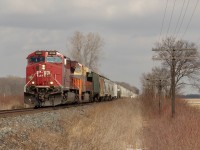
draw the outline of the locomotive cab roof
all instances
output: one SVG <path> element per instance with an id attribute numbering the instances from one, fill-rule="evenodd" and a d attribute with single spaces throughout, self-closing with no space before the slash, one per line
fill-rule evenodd
<path id="1" fill-rule="evenodd" d="M 48 55 L 54 56 L 55 55 L 60 56 L 65 58 L 67 57 L 63 55 L 56 50 L 38 50 L 32 53 L 27 56 L 27 59 L 33 56 L 38 56 L 36 55 L 41 56 L 39 55 L 46 56 L 50 56 Z"/>

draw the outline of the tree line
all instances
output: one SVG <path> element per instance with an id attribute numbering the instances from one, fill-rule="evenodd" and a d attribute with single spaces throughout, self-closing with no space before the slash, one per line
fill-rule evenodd
<path id="1" fill-rule="evenodd" d="M 0 95 L 4 96 L 9 95 L 9 96 L 12 95 L 23 95 L 25 82 L 25 78 L 18 77 L 14 76 L 8 76 L 6 77 L 1 77 L 0 80 Z"/>

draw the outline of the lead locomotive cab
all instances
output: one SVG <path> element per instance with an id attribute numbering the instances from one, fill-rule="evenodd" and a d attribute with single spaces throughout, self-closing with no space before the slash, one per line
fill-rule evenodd
<path id="1" fill-rule="evenodd" d="M 43 106 L 52 106 L 63 103 L 63 99 L 65 92 L 69 90 L 69 80 L 67 76 L 63 76 L 63 74 L 69 74 L 70 72 L 69 73 L 70 68 L 67 67 L 67 58 L 63 55 L 56 51 L 34 51 L 36 52 L 30 54 L 27 58 L 26 77 L 26 84 L 24 88 L 24 102 L 27 104 L 38 107 Z"/>

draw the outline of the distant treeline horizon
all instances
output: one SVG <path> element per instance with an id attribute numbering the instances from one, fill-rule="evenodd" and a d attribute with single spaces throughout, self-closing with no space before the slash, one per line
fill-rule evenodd
<path id="1" fill-rule="evenodd" d="M 178 97 L 185 98 L 200 98 L 200 94 L 189 94 L 185 95 L 181 95 Z"/>
<path id="2" fill-rule="evenodd" d="M 3 96 L 10 95 L 23 95 L 25 82 L 25 78 L 14 76 L 9 76 L 5 77 L 0 77 L 0 95 L 5 95 Z"/>

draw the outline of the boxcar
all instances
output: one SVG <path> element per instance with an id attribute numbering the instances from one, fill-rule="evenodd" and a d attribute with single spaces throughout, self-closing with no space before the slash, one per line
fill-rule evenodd
<path id="1" fill-rule="evenodd" d="M 93 72 L 89 73 L 88 72 L 87 79 L 87 80 L 91 82 L 92 84 L 92 95 L 93 99 L 98 100 L 100 95 L 100 84 L 99 80 L 100 82 L 100 77 L 97 73 Z"/>

